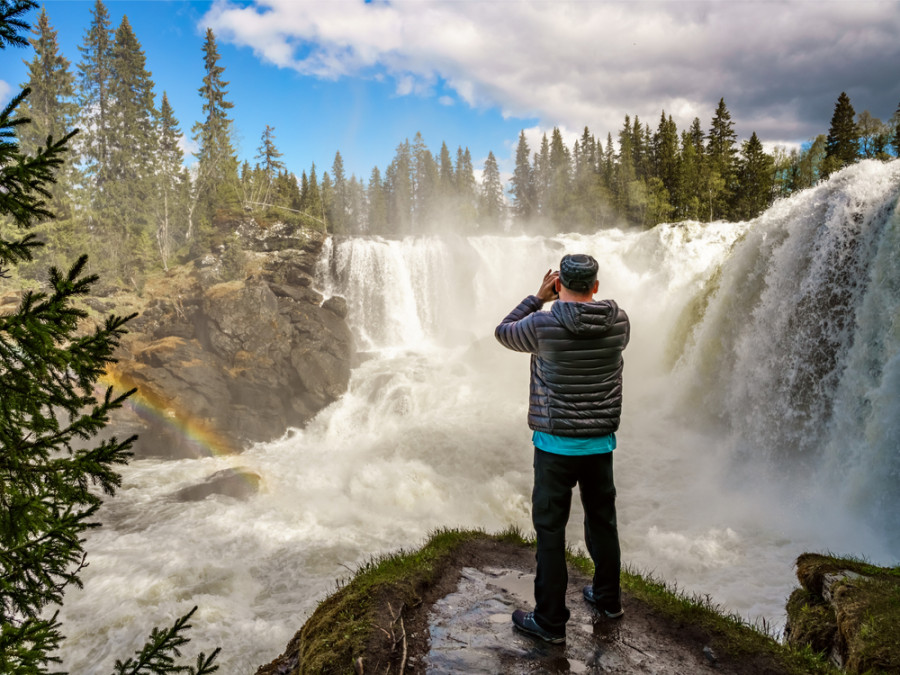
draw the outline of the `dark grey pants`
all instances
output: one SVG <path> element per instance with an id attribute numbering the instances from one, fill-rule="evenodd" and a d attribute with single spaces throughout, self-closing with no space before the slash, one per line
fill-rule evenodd
<path id="1" fill-rule="evenodd" d="M 548 453 L 535 447 L 534 464 L 534 487 L 532 497 L 532 518 L 537 537 L 537 572 L 535 582 L 535 619 L 542 628 L 555 634 L 563 634 L 570 614 L 565 602 L 568 578 L 565 557 L 565 531 L 570 511 L 572 490 L 578 484 L 584 511 L 585 542 L 595 567 L 593 590 L 599 607 L 612 609 L 619 605 L 620 550 L 617 530 L 612 452 L 585 456 L 567 456 Z"/>

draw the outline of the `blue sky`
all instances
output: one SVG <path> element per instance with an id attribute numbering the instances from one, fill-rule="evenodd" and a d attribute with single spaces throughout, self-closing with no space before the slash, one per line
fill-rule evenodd
<path id="1" fill-rule="evenodd" d="M 492 149 L 505 173 L 511 171 L 516 138 L 523 128 L 534 150 L 542 133 L 558 125 L 571 140 L 587 125 L 597 136 L 615 135 L 627 112 L 655 127 L 662 109 L 672 114 L 682 130 L 697 116 L 706 130 L 719 98 L 724 97 L 741 138 L 755 130 L 767 145 L 795 146 L 826 131 L 837 95 L 846 90 L 858 112 L 865 109 L 886 121 L 900 104 L 900 7 L 897 2 L 759 2 L 670 0 L 666 2 L 530 2 L 526 0 L 415 0 L 365 3 L 360 0 L 273 0 L 250 2 L 186 2 L 182 0 L 112 0 L 106 3 L 115 27 L 126 13 L 143 47 L 159 94 L 165 89 L 185 135 L 201 116 L 202 44 L 207 25 L 216 32 L 242 158 L 252 160 L 265 124 L 275 128 L 276 142 L 289 169 L 298 174 L 315 162 L 320 171 L 329 169 L 339 149 L 347 171 L 367 179 L 373 166 L 386 167 L 399 143 L 419 131 L 435 154 L 444 140 L 450 148 L 469 146 L 477 169 Z M 44 3 L 65 57 L 76 65 L 94 0 L 51 0 Z M 25 81 L 30 49 L 0 51 L 0 99 L 5 100 Z"/>

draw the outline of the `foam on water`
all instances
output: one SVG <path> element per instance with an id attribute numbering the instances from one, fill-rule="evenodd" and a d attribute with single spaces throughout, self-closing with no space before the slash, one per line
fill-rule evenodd
<path id="1" fill-rule="evenodd" d="M 806 550 L 843 551 L 896 562 L 898 526 L 886 505 L 895 504 L 900 421 L 900 303 L 898 197 L 900 164 L 863 163 L 824 185 L 777 205 L 755 222 L 664 225 L 645 232 L 611 230 L 588 236 L 356 239 L 329 243 L 319 263 L 320 289 L 347 297 L 351 323 L 366 358 L 352 373 L 349 391 L 305 428 L 233 458 L 135 462 L 125 469 L 125 487 L 100 512 L 104 527 L 90 535 L 84 591 L 69 591 L 63 613 L 67 637 L 64 667 L 79 673 L 109 672 L 112 660 L 138 648 L 152 625 L 161 625 L 199 604 L 191 636 L 197 649 L 221 645 L 223 673 L 248 673 L 276 656 L 325 594 L 371 555 L 419 545 L 433 528 L 447 526 L 530 529 L 531 445 L 526 423 L 528 357 L 498 347 L 492 329 L 568 251 L 590 252 L 601 261 L 601 296 L 616 298 L 632 320 L 632 341 L 625 354 L 625 408 L 616 457 L 620 531 L 625 562 L 721 602 L 730 610 L 780 623 L 796 556 Z M 243 503 L 221 496 L 186 505 L 169 500 L 174 492 L 232 464 L 246 467 L 262 476 L 261 493 Z M 580 541 L 580 514 L 576 503 L 570 523 L 570 541 Z M 816 445 L 797 440 L 799 430 L 816 433 Z M 800 444 L 800 475 L 791 452 Z"/>

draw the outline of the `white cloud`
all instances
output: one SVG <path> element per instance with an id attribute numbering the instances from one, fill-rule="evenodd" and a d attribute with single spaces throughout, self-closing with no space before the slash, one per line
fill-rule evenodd
<path id="1" fill-rule="evenodd" d="M 619 129 L 625 113 L 636 114 L 654 128 L 662 108 L 684 129 L 698 116 L 706 130 L 720 96 L 725 98 L 741 138 L 756 130 L 762 139 L 785 138 L 800 140 L 820 132 L 840 91 L 844 90 L 879 117 L 889 114 L 900 98 L 900 83 L 893 72 L 900 57 L 900 16 L 895 3 L 860 0 L 853 2 L 659 2 L 647 3 L 522 0 L 518 2 L 327 2 L 299 0 L 260 0 L 245 6 L 218 0 L 203 19 L 221 38 L 251 48 L 262 60 L 312 76 L 330 79 L 354 75 L 393 77 L 398 95 L 430 93 L 438 76 L 469 106 L 497 106 L 507 117 L 538 118 L 543 126 L 591 127 L 598 135 Z"/>
<path id="2" fill-rule="evenodd" d="M 194 153 L 198 152 L 199 146 L 196 141 L 182 134 L 178 140 L 178 146 L 182 151 L 188 164 L 191 164 L 194 160 Z"/>
<path id="3" fill-rule="evenodd" d="M 11 97 L 12 88 L 10 84 L 3 80 L 0 80 L 0 105 L 5 105 Z"/>
<path id="4" fill-rule="evenodd" d="M 452 106 L 455 104 L 455 100 L 450 96 L 445 95 L 438 98 L 438 102 L 442 105 L 447 106 Z"/>

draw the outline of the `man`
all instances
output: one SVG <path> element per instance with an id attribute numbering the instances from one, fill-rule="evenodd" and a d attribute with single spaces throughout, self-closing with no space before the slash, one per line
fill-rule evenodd
<path id="1" fill-rule="evenodd" d="M 594 301 L 593 296 L 598 290 L 598 262 L 588 254 L 564 255 L 558 272 L 547 272 L 537 294 L 526 297 L 494 330 L 499 343 L 512 350 L 532 353 L 528 423 L 533 432 L 534 455 L 533 522 L 537 537 L 535 592 L 535 611 L 516 610 L 511 617 L 516 629 L 550 643 L 565 642 L 565 627 L 570 614 L 564 602 L 568 578 L 565 557 L 565 530 L 569 514 L 573 487 L 578 483 L 584 511 L 585 542 L 596 569 L 591 585 L 583 589 L 584 598 L 610 619 L 623 616 L 619 585 L 620 555 L 616 521 L 612 458 L 621 413 L 623 354 L 631 332 L 627 315 L 611 300 Z M 544 303 L 559 298 L 549 311 L 540 311 Z"/>

